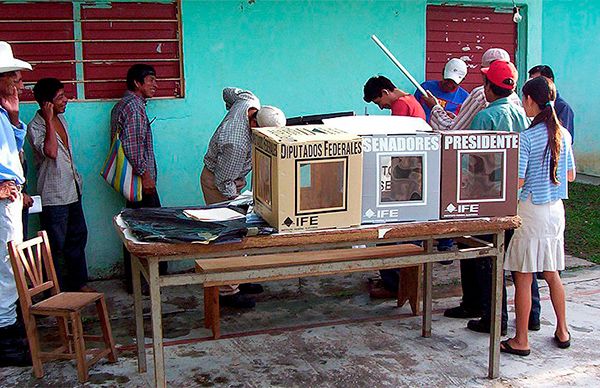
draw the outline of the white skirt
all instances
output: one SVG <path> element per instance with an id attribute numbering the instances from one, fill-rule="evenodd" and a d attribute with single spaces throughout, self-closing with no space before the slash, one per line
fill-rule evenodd
<path id="1" fill-rule="evenodd" d="M 565 212 L 562 200 L 540 205 L 533 204 L 530 197 L 525 201 L 519 201 L 517 213 L 522 218 L 522 225 L 516 229 L 507 249 L 504 266 L 505 270 L 529 273 L 564 270 L 565 266 L 564 251 Z"/>

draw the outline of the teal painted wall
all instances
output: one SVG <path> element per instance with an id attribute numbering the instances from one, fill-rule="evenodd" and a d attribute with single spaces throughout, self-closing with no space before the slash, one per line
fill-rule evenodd
<path id="1" fill-rule="evenodd" d="M 362 100 L 362 86 L 369 77 L 378 73 L 387 75 L 408 91 L 414 89 L 369 38 L 374 32 L 418 79 L 424 78 L 425 38 L 425 1 L 295 1 L 273 2 L 259 0 L 252 4 L 247 1 L 184 1 L 182 5 L 184 70 L 186 86 L 186 99 L 148 101 L 148 116 L 157 118 L 153 125 L 155 148 L 159 172 L 158 189 L 164 206 L 198 205 L 202 203 L 199 179 L 203 157 L 210 137 L 225 113 L 220 91 L 227 86 L 238 86 L 255 91 L 263 103 L 280 106 L 288 116 L 346 110 L 363 113 L 366 105 Z M 111 276 L 121 271 L 122 251 L 112 226 L 112 218 L 125 203 L 101 180 L 98 174 L 109 147 L 109 113 L 115 101 L 101 102 L 70 102 L 66 113 L 74 148 L 75 161 L 84 181 L 83 202 L 90 233 L 87 248 L 89 270 L 93 277 Z M 38 107 L 33 104 L 23 104 L 22 119 L 29 121 Z M 371 104 L 368 112 L 376 113 L 377 107 Z M 31 224 L 37 224 L 35 215 Z"/>
<path id="2" fill-rule="evenodd" d="M 376 106 L 362 102 L 362 85 L 372 75 L 383 74 L 394 80 L 400 88 L 412 92 L 413 88 L 370 39 L 370 34 L 376 34 L 412 73 L 416 79 L 423 79 L 425 72 L 425 13 L 427 4 L 439 4 L 441 1 L 412 0 L 396 1 L 202 1 L 182 0 L 185 99 L 149 100 L 148 117 L 158 117 L 153 125 L 155 148 L 159 170 L 158 187 L 164 206 L 197 205 L 203 203 L 199 180 L 203 158 L 209 139 L 225 113 L 220 91 L 227 86 L 237 86 L 255 91 L 263 103 L 280 106 L 288 116 L 346 110 L 353 110 L 362 115 L 366 106 L 371 114 L 379 113 Z M 516 2 L 523 7 L 525 20 L 519 27 L 520 50 L 516 61 L 522 71 L 543 61 L 555 67 L 560 92 L 573 106 L 577 114 L 576 152 L 580 169 L 586 172 L 600 173 L 599 149 L 592 136 L 598 133 L 597 121 L 599 114 L 588 101 L 599 101 L 598 90 L 589 87 L 582 93 L 582 78 L 588 79 L 596 74 L 593 64 L 599 48 L 589 42 L 599 31 L 597 10 L 594 1 L 529 0 Z M 106 277 L 121 272 L 122 251 L 112 226 L 112 218 L 123 207 L 123 202 L 97 175 L 109 146 L 109 113 L 115 101 L 100 102 L 70 102 L 67 113 L 77 166 L 84 177 L 83 201 L 89 228 L 88 266 L 93 277 Z M 460 0 L 446 3 L 480 6 L 512 6 L 512 0 Z M 22 118 L 28 122 L 38 106 L 25 103 L 22 108 Z M 31 226 L 37 226 L 35 215 Z"/>
<path id="3" fill-rule="evenodd" d="M 596 84 L 599 73 L 598 59 L 600 58 L 600 45 L 598 45 L 598 36 L 600 32 L 600 13 L 599 2 L 594 0 L 580 1 L 558 0 L 545 0 L 543 4 L 543 50 L 542 61 L 553 68 L 557 87 L 561 95 L 572 107 L 575 112 L 575 141 L 574 148 L 578 171 L 600 177 L 600 110 L 596 107 L 600 97 L 600 90 Z"/>

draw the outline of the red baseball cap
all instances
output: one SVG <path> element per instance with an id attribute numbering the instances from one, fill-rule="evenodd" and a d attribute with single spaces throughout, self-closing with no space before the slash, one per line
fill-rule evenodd
<path id="1" fill-rule="evenodd" d="M 513 90 L 516 86 L 518 78 L 518 73 L 516 68 L 513 63 L 505 61 L 497 60 L 490 64 L 490 66 L 486 68 L 482 68 L 481 71 L 491 83 L 501 88 L 509 90 Z"/>

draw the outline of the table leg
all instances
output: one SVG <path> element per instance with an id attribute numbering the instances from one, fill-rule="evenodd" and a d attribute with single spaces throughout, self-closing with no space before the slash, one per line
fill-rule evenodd
<path id="1" fill-rule="evenodd" d="M 209 308 L 210 312 L 211 326 L 214 339 L 220 339 L 220 310 L 219 291 L 219 287 L 210 287 L 209 296 Z"/>
<path id="2" fill-rule="evenodd" d="M 203 290 L 204 312 L 204 324 L 205 328 L 210 328 L 212 325 L 211 311 L 210 300 L 210 294 L 211 288 L 209 287 L 204 287 Z"/>
<path id="3" fill-rule="evenodd" d="M 162 322 L 161 300 L 159 278 L 159 264 L 158 260 L 148 260 L 149 272 L 149 277 L 148 281 L 150 290 L 151 307 L 152 327 L 154 362 L 155 384 L 156 388 L 162 388 L 166 387 L 166 381 L 164 363 L 163 343 Z"/>
<path id="4" fill-rule="evenodd" d="M 504 230 L 495 235 L 494 240 L 494 244 L 498 250 L 498 255 L 493 259 L 492 282 L 492 294 L 491 299 L 492 309 L 490 331 L 489 363 L 488 370 L 488 377 L 491 379 L 497 378 L 499 374 L 500 348 L 501 321 L 502 307 L 503 277 L 503 263 L 505 247 L 504 246 Z"/>
<path id="5" fill-rule="evenodd" d="M 433 263 L 429 262 L 424 264 L 423 279 L 423 306 L 422 337 L 431 337 L 432 304 L 432 277 Z M 429 254 L 433 251 L 433 240 L 424 240 L 425 247 L 425 251 Z"/>
<path id="6" fill-rule="evenodd" d="M 141 287 L 141 282 L 142 272 L 140 269 L 141 264 L 138 258 L 132 255 L 131 254 L 132 277 L 133 290 L 136 331 L 136 336 L 138 359 L 138 371 L 143 374 L 147 369 L 147 363 L 145 349 L 145 339 L 142 302 Z"/>

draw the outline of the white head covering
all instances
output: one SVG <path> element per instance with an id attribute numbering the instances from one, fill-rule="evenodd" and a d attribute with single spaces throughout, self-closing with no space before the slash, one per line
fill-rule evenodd
<path id="1" fill-rule="evenodd" d="M 490 48 L 483 54 L 482 59 L 481 67 L 484 68 L 489 67 L 492 62 L 498 60 L 507 61 L 505 62 L 510 62 L 510 57 L 507 51 L 501 48 Z"/>
<path id="2" fill-rule="evenodd" d="M 451 58 L 446 64 L 444 68 L 443 77 L 444 79 L 448 79 L 453 80 L 456 84 L 460 84 L 467 75 L 467 67 L 466 63 L 462 60 L 457 58 Z"/>
<path id="3" fill-rule="evenodd" d="M 14 56 L 10 44 L 4 41 L 0 41 L 0 73 L 5 73 L 13 71 L 28 70 L 33 70 L 30 64 L 24 61 L 14 58 Z"/>
<path id="4" fill-rule="evenodd" d="M 286 125 L 286 119 L 285 115 L 279 108 L 272 106 L 263 106 L 258 112 L 256 117 L 259 127 L 281 127 Z"/>

